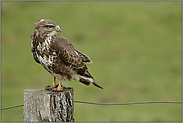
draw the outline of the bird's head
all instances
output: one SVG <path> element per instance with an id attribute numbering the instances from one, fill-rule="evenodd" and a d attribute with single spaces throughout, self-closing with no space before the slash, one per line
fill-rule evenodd
<path id="1" fill-rule="evenodd" d="M 60 26 L 58 25 L 59 24 L 51 20 L 45 19 L 41 19 L 33 25 L 35 25 L 35 32 L 37 29 L 38 33 L 42 34 L 40 35 L 44 34 L 48 34 L 53 35 L 57 34 L 57 32 L 61 32 Z"/>

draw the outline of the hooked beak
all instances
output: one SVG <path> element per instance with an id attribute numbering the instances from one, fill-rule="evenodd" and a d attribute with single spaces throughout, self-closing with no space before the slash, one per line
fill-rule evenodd
<path id="1" fill-rule="evenodd" d="M 57 32 L 61 32 L 61 29 L 58 25 L 56 28 Z"/>

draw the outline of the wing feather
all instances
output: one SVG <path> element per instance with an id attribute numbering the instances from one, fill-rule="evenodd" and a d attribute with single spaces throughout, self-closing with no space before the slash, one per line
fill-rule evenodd
<path id="1" fill-rule="evenodd" d="M 78 69 L 85 68 L 86 65 L 83 62 L 83 58 L 81 57 L 81 53 L 75 49 L 71 43 L 65 38 L 61 36 L 57 35 L 56 36 L 53 40 L 55 40 L 56 44 L 55 42 L 55 46 L 53 46 L 54 49 L 64 63 L 65 65 L 69 66 L 74 69 Z M 89 61 L 88 59 L 84 61 Z"/>
<path id="2" fill-rule="evenodd" d="M 81 57 L 82 61 L 88 63 L 92 63 L 92 61 L 87 55 L 82 53 L 77 50 L 76 51 L 79 55 Z"/>

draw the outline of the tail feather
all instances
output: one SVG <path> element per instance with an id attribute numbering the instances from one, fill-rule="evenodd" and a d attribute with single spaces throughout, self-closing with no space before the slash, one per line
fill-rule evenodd
<path id="1" fill-rule="evenodd" d="M 93 85 L 102 89 L 105 89 L 103 87 L 99 85 L 96 81 L 91 82 L 93 83 Z"/>
<path id="2" fill-rule="evenodd" d="M 81 79 L 78 81 L 84 84 L 89 86 L 90 84 L 90 82 L 88 82 L 82 79 Z"/>
<path id="3" fill-rule="evenodd" d="M 75 79 L 78 81 L 86 85 L 90 85 L 90 83 L 93 83 L 93 85 L 99 88 L 104 89 L 103 87 L 98 84 L 87 70 L 87 67 L 86 70 L 83 71 L 83 69 L 78 69 L 77 75 L 79 75 L 79 79 Z"/>
<path id="4" fill-rule="evenodd" d="M 97 83 L 93 78 L 89 78 L 84 76 L 80 76 L 80 78 L 79 82 L 80 82 L 86 85 L 90 85 L 90 83 L 93 83 L 93 85 L 99 88 L 104 89 L 104 88 Z"/>

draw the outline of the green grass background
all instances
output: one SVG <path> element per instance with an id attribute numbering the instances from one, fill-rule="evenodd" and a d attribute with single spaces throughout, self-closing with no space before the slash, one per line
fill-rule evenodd
<path id="1" fill-rule="evenodd" d="M 88 65 L 89 70 L 97 82 L 105 88 L 105 90 L 98 89 L 92 85 L 88 87 L 76 81 L 69 81 L 67 86 L 74 88 L 74 100 L 87 101 L 105 103 L 123 103 L 132 102 L 155 101 L 182 101 L 181 90 L 182 85 L 181 80 L 181 27 L 182 23 L 181 10 L 181 2 L 8 2 L 2 1 L 1 8 L 2 13 L 1 18 L 1 60 L 1 108 L 16 105 L 23 104 L 23 98 L 24 89 L 42 89 L 47 85 L 52 83 L 53 77 L 40 65 L 36 63 L 32 57 L 30 46 L 30 36 L 34 29 L 34 23 L 38 20 L 44 18 L 56 21 L 60 26 L 62 30 L 61 35 L 65 37 L 71 41 L 76 49 L 86 54 L 92 59 L 93 63 Z M 106 122 L 119 121 L 181 121 L 182 112 L 182 108 L 180 104 L 155 104 L 137 105 L 115 106 L 100 106 L 74 103 L 74 115 L 75 121 L 82 122 L 101 121 Z M 23 107 L 6 110 L 1 111 L 1 121 L 6 122 L 23 121 L 22 115 L 23 111 Z"/>

